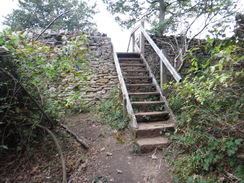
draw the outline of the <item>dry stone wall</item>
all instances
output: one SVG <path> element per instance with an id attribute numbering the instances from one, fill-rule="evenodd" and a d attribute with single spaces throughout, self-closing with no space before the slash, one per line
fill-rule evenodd
<path id="1" fill-rule="evenodd" d="M 114 87 L 118 84 L 118 79 L 116 70 L 115 65 L 113 59 L 113 49 L 111 41 L 112 40 L 105 35 L 106 34 L 94 33 L 96 34 L 88 35 L 89 43 L 89 47 L 93 52 L 95 57 L 90 60 L 90 63 L 92 71 L 92 76 L 89 81 L 88 84 L 89 84 L 88 89 L 86 92 L 86 98 L 87 98 L 92 101 L 99 101 L 102 99 L 106 99 L 110 97 L 109 94 L 113 88 Z"/>
<path id="2" fill-rule="evenodd" d="M 179 48 L 183 43 L 183 38 L 181 37 L 167 36 L 157 36 L 153 35 L 151 37 L 158 47 L 163 50 L 163 51 L 170 62 L 173 67 L 178 68 L 180 67 L 179 56 Z M 157 80 L 158 79 L 159 81 L 160 75 L 160 59 L 157 55 L 154 50 L 148 42 L 146 42 L 145 45 L 145 57 L 147 60 Z M 190 62 L 186 62 L 180 73 L 182 77 L 184 77 L 191 66 Z M 190 50 L 191 46 L 201 46 L 198 44 L 204 44 L 200 41 L 202 40 L 194 39 L 196 40 L 193 40 L 189 48 Z M 169 72 L 168 71 L 167 76 L 169 80 L 173 80 L 173 78 Z M 198 54 L 202 54 L 204 53 L 200 53 Z"/>
<path id="3" fill-rule="evenodd" d="M 163 51 L 170 62 L 176 69 L 177 67 L 175 58 L 177 57 L 175 50 L 177 49 L 176 46 L 173 35 L 169 37 L 165 36 L 159 36 L 161 37 L 155 36 L 151 36 L 151 37 L 158 47 L 163 50 Z M 151 46 L 147 41 L 145 44 L 145 57 L 149 64 L 157 80 L 159 80 L 160 76 L 160 59 Z M 169 78 L 172 76 L 168 73 L 167 76 Z"/>
<path id="4" fill-rule="evenodd" d="M 74 38 L 82 34 L 86 34 L 88 39 L 88 43 L 87 48 L 92 51 L 92 55 L 88 62 L 88 69 L 90 70 L 87 76 L 87 80 L 84 85 L 84 81 L 76 81 L 78 82 L 82 82 L 81 95 L 85 97 L 83 98 L 88 101 L 85 103 L 96 104 L 103 99 L 106 99 L 110 97 L 110 92 L 118 83 L 117 73 L 113 59 L 113 48 L 111 40 L 106 34 L 101 33 L 97 32 L 89 33 L 85 33 L 77 31 L 64 31 L 54 32 L 49 30 L 44 33 L 40 39 L 45 42 L 46 45 L 50 45 L 59 47 L 63 45 L 63 38 L 67 39 Z M 36 32 L 34 33 L 29 31 L 28 34 L 34 38 L 39 34 Z M 70 80 L 75 78 L 65 78 L 62 82 L 66 83 Z M 73 90 L 72 85 L 66 90 Z M 80 71 L 81 73 L 84 71 Z"/>

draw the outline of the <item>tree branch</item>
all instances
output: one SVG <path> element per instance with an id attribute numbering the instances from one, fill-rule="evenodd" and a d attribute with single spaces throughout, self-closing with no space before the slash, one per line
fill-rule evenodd
<path id="1" fill-rule="evenodd" d="M 85 143 L 85 141 L 79 137 L 73 132 L 65 125 L 61 123 L 59 123 L 62 128 L 63 128 L 70 134 L 74 137 L 75 137 L 75 138 L 79 144 L 80 143 L 85 149 L 89 149 L 89 145 L 88 147 L 87 143 Z"/>
<path id="2" fill-rule="evenodd" d="M 58 19 L 62 16 L 72 11 L 67 11 L 61 14 L 52 21 L 40 34 L 36 37 L 35 41 L 37 41 L 40 37 L 52 24 Z"/>
<path id="3" fill-rule="evenodd" d="M 56 137 L 52 132 L 52 131 L 45 127 L 39 124 L 36 124 L 36 126 L 46 131 L 53 139 L 60 155 L 61 162 L 62 166 L 63 182 L 63 183 L 67 183 L 67 177 L 66 168 L 64 156 L 60 145 Z"/>

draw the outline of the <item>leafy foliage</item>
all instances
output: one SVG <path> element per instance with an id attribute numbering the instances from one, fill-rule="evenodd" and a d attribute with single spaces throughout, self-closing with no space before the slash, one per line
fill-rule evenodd
<path id="1" fill-rule="evenodd" d="M 244 96 L 243 98 L 244 88 L 243 84 L 244 79 L 243 64 L 244 59 L 243 54 L 243 42 L 236 42 L 233 38 L 213 45 L 214 40 L 208 39 L 208 44 L 204 45 L 210 52 L 210 57 L 204 62 L 191 52 L 190 56 L 186 58 L 192 61 L 193 66 L 189 71 L 189 73 L 182 83 L 175 84 L 175 91 L 170 102 L 170 106 L 177 106 L 181 102 L 181 106 L 173 108 L 179 113 L 178 120 L 179 121 L 177 131 L 184 134 L 175 137 L 177 143 L 184 153 L 180 155 L 175 163 L 175 172 L 178 176 L 177 180 L 185 182 L 219 182 L 218 176 L 227 172 L 231 172 L 235 174 L 235 172 L 240 172 L 243 161 L 237 156 L 243 145 L 243 109 Z M 242 178 L 237 173 L 236 176 Z"/>
<path id="2" fill-rule="evenodd" d="M 5 149 L 9 148 L 17 150 L 21 150 L 27 147 L 30 141 L 41 136 L 39 131 L 35 126 L 36 123 L 41 123 L 47 125 L 47 120 L 42 115 L 37 107 L 33 103 L 27 94 L 19 84 L 19 80 L 30 94 L 44 110 L 48 115 L 58 120 L 63 118 L 65 113 L 71 111 L 80 111 L 86 109 L 86 103 L 84 100 L 80 89 L 84 87 L 86 83 L 85 80 L 89 73 L 89 69 L 87 61 L 90 57 L 90 53 L 86 46 L 87 40 L 86 35 L 80 35 L 70 40 L 66 39 L 66 44 L 59 48 L 44 45 L 44 44 L 29 39 L 23 35 L 5 31 L 1 33 L 0 45 L 8 51 L 9 55 L 0 59 L 1 68 L 18 79 L 16 80 L 0 71 L 1 76 L 0 81 L 0 130 L 1 148 Z"/>
<path id="3" fill-rule="evenodd" d="M 95 9 L 96 5 L 90 6 L 84 1 L 72 0 L 58 0 L 60 1 L 50 0 L 19 0 L 19 9 L 14 10 L 13 12 L 5 17 L 6 19 L 4 22 L 4 24 L 9 26 L 12 30 L 19 30 L 29 28 L 44 28 L 55 18 L 59 15 L 67 11 L 72 11 L 58 20 L 52 27 L 54 29 L 62 29 L 75 30 L 73 29 L 82 30 L 89 30 L 93 29 L 95 25 L 92 21 L 92 16 L 96 13 Z"/>
<path id="4" fill-rule="evenodd" d="M 198 21 L 202 21 L 204 26 L 209 26 L 211 21 L 212 27 L 217 28 L 223 27 L 223 24 L 231 21 L 230 18 L 237 9 L 236 5 L 237 5 L 238 0 L 233 1 L 231 0 L 211 0 L 207 1 L 197 0 L 186 0 L 182 1 L 166 0 L 146 0 L 142 1 L 132 0 L 128 1 L 124 0 L 103 0 L 103 2 L 107 4 L 108 9 L 112 14 L 116 16 L 115 20 L 123 27 L 128 28 L 132 27 L 134 24 L 142 19 L 148 21 L 153 28 L 153 33 L 163 33 L 167 32 L 174 33 L 176 32 L 185 36 L 193 25 Z M 204 29 L 207 27 L 200 27 L 199 30 L 200 33 L 202 28 Z M 217 16 L 222 18 L 220 20 L 216 20 Z M 182 32 L 177 31 L 181 28 Z M 198 19 L 201 17 L 202 19 Z M 207 19 L 202 18 L 204 17 Z"/>
<path id="5" fill-rule="evenodd" d="M 97 108 L 97 109 L 100 113 L 101 121 L 104 123 L 109 125 L 113 128 L 119 131 L 125 129 L 128 125 L 129 119 L 128 117 L 124 118 L 123 115 L 123 104 L 121 95 L 121 91 L 116 87 L 114 87 L 110 95 L 111 95 L 111 98 L 109 100 L 105 100 L 101 102 L 101 103 Z M 115 137 L 118 138 L 118 136 Z"/>

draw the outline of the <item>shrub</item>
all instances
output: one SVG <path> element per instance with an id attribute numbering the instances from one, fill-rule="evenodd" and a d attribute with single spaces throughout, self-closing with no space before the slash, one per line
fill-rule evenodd
<path id="1" fill-rule="evenodd" d="M 182 83 L 175 84 L 175 88 L 176 92 L 172 92 L 172 98 L 169 99 L 170 105 L 180 113 L 177 117 L 178 121 L 177 131 L 183 134 L 176 137 L 176 144 L 185 152 L 180 155 L 175 163 L 175 171 L 180 182 L 220 182 L 219 177 L 224 174 L 229 180 L 228 173 L 234 174 L 242 169 L 243 160 L 238 156 L 243 146 L 243 118 L 244 88 L 243 83 L 244 79 L 243 64 L 244 58 L 242 54 L 244 50 L 240 44 L 231 39 L 219 43 L 216 47 L 211 48 L 212 40 L 209 40 L 208 49 L 212 48 L 211 57 L 200 68 L 198 64 L 194 64 L 189 73 Z M 178 101 L 182 101 L 181 107 L 175 108 L 179 103 Z M 192 55 L 194 62 L 199 61 Z M 240 173 L 236 173 L 236 177 L 240 177 Z"/>
<path id="2" fill-rule="evenodd" d="M 0 150 L 4 149 L 21 150 L 25 149 L 29 143 L 42 136 L 39 130 L 34 126 L 39 123 L 51 127 L 47 120 L 33 102 L 29 96 L 32 96 L 36 103 L 41 106 L 45 112 L 55 120 L 59 120 L 63 118 L 65 113 L 74 110 L 78 111 L 86 105 L 80 89 L 84 87 L 86 78 L 89 74 L 89 70 L 87 61 L 90 57 L 90 53 L 86 46 L 87 40 L 86 35 L 79 35 L 72 40 L 66 39 L 66 43 L 60 48 L 53 47 L 44 45 L 40 42 L 34 41 L 23 35 L 5 31 L 0 34 L 0 46 L 9 52 L 7 56 L 1 57 L 0 64 L 0 124 Z"/>

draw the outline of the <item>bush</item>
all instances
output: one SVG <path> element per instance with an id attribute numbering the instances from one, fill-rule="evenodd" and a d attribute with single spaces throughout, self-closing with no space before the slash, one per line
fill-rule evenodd
<path id="1" fill-rule="evenodd" d="M 172 96 L 169 100 L 170 105 L 177 110 L 176 113 L 181 113 L 177 116 L 178 122 L 177 131 L 183 134 L 174 137 L 178 146 L 185 152 L 180 155 L 175 163 L 175 172 L 180 182 L 220 182 L 220 177 L 225 174 L 227 183 L 231 178 L 228 177 L 228 171 L 240 178 L 240 172 L 242 169 L 243 159 L 240 159 L 238 155 L 242 151 L 244 134 L 243 131 L 243 115 L 244 109 L 243 105 L 244 101 L 244 88 L 243 84 L 244 79 L 243 64 L 244 58 L 242 54 L 244 50 L 240 44 L 231 39 L 219 43 L 216 47 L 211 48 L 213 41 L 209 39 L 208 49 L 212 49 L 210 59 L 205 62 L 202 66 L 194 63 L 194 67 L 190 69 L 189 73 L 182 83 L 175 84 L 175 88 L 176 92 L 172 92 Z M 176 108 L 180 101 L 182 101 L 182 106 Z M 192 55 L 194 62 L 199 61 Z M 214 63 L 212 66 L 208 63 Z"/>
<path id="2" fill-rule="evenodd" d="M 40 110 L 30 98 L 29 95 L 42 107 L 46 114 L 57 120 L 63 119 L 65 113 L 71 110 L 79 111 L 85 108 L 86 104 L 80 89 L 84 87 L 86 78 L 89 74 L 89 70 L 87 61 L 90 57 L 89 51 L 86 46 L 87 40 L 86 35 L 79 35 L 72 40 L 66 40 L 66 44 L 62 48 L 57 48 L 45 45 L 40 42 L 34 41 L 21 34 L 17 34 L 5 31 L 0 34 L 0 47 L 7 51 L 8 56 L 1 57 L 0 64 L 0 124 L 0 150 L 9 148 L 18 151 L 27 148 L 30 143 L 42 136 L 40 130 L 36 129 L 36 124 L 41 124 L 47 126 L 52 126 L 44 116 Z"/>

